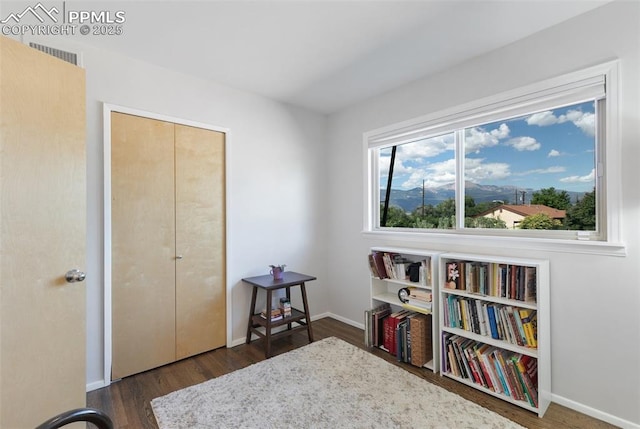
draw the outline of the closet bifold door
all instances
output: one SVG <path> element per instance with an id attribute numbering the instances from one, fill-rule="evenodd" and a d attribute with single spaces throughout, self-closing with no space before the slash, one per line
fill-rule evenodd
<path id="1" fill-rule="evenodd" d="M 176 358 L 181 359 L 226 345 L 226 319 L 225 226 L 225 133 L 175 124 L 176 252 L 178 258 L 176 262 Z"/>
<path id="2" fill-rule="evenodd" d="M 175 209 L 174 164 L 174 124 L 166 122 L 113 112 L 111 116 L 112 270 L 112 379 L 118 379 L 175 361 Z"/>

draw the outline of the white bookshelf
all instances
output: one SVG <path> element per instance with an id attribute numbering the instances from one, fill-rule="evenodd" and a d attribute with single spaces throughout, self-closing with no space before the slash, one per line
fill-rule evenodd
<path id="1" fill-rule="evenodd" d="M 440 373 L 445 376 L 543 416 L 550 403 L 551 390 L 549 263 L 545 260 L 499 257 L 474 254 L 454 253 L 439 254 L 439 278 L 435 287 L 438 293 L 439 313 Z M 507 361 L 522 362 L 535 358 L 537 365 L 537 393 L 537 398 L 533 404 L 523 392 L 529 390 L 515 384 L 523 378 L 513 371 L 516 367 Z M 537 313 L 536 344 L 532 341 L 528 342 L 522 321 L 527 320 L 523 315 Z M 452 289 L 453 271 L 457 268 L 457 289 Z M 492 362 L 494 366 L 490 375 L 487 368 Z M 503 359 L 496 368 L 494 359 Z M 501 375 L 506 366 L 512 367 Z M 535 300 L 531 295 L 535 286 Z M 501 384 L 497 389 L 491 384 Z M 487 353 L 477 353 L 478 349 Z"/>
<path id="2" fill-rule="evenodd" d="M 432 359 L 423 366 L 434 372 L 438 371 L 440 367 L 439 361 L 440 349 L 438 341 L 440 337 L 438 326 L 438 313 L 439 309 L 438 296 L 436 285 L 439 278 L 438 273 L 439 266 L 438 261 L 438 252 L 416 249 L 393 247 L 372 247 L 370 252 L 386 253 L 400 256 L 409 263 L 427 261 L 428 269 L 424 271 L 418 282 L 411 282 L 409 277 L 401 278 L 402 274 L 395 273 L 398 278 L 379 278 L 372 274 L 370 285 L 370 300 L 372 309 L 386 303 L 390 304 L 392 313 L 404 309 L 431 316 L 431 345 Z M 397 292 L 403 288 L 416 288 L 432 293 L 431 309 L 427 309 L 401 302 Z"/>

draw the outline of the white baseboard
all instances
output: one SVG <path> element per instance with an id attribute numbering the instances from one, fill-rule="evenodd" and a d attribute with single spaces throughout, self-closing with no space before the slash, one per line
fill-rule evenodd
<path id="1" fill-rule="evenodd" d="M 364 324 L 362 323 L 356 322 L 350 319 L 345 318 L 341 316 L 331 313 L 326 313 L 326 317 L 330 317 L 347 324 L 357 328 L 365 330 L 364 329 Z"/>
<path id="2" fill-rule="evenodd" d="M 358 324 L 350 320 L 334 314 L 329 312 L 328 312 L 312 316 L 311 317 L 311 321 L 315 321 L 323 318 L 330 317 L 353 326 L 360 329 L 364 329 L 364 324 Z M 229 347 L 235 347 L 246 343 L 246 337 L 240 338 L 234 339 Z M 261 338 L 256 335 L 252 335 L 252 341 Z M 282 330 L 286 329 L 286 327 L 278 327 Z M 276 329 L 275 332 L 279 332 Z"/>
<path id="3" fill-rule="evenodd" d="M 557 395 L 552 394 L 552 402 L 556 403 L 589 416 L 609 423 L 624 429 L 640 429 L 640 425 L 607 413 Z M 364 324 L 352 320 L 330 312 L 312 317 L 312 321 L 326 317 L 330 317 L 337 320 L 360 329 L 364 329 Z M 237 344 L 241 344 L 244 343 L 244 339 L 240 339 Z"/>
<path id="4" fill-rule="evenodd" d="M 618 417 L 593 408 L 566 398 L 552 393 L 551 398 L 552 402 L 561 405 L 589 416 L 606 422 L 624 429 L 640 429 L 640 425 L 620 418 Z"/>
<path id="5" fill-rule="evenodd" d="M 105 383 L 105 381 L 103 380 L 93 382 L 89 383 L 86 384 L 86 392 L 89 392 L 101 388 L 105 387 L 109 385 L 109 383 Z"/>
<path id="6" fill-rule="evenodd" d="M 552 402 L 561 405 L 589 416 L 603 421 L 619 427 L 623 429 L 640 429 L 640 424 L 634 423 L 574 401 L 552 393 L 551 398 Z M 360 323 L 329 312 L 316 315 L 311 317 L 312 322 L 313 321 L 328 317 L 332 318 L 360 329 L 364 329 L 364 325 Z M 86 385 L 86 391 L 88 392 L 110 385 L 103 380 L 99 380 Z M 245 343 L 246 337 L 234 339 L 229 347 L 234 347 Z M 258 339 L 258 335 L 251 338 Z M 286 327 L 279 327 L 285 330 Z"/>

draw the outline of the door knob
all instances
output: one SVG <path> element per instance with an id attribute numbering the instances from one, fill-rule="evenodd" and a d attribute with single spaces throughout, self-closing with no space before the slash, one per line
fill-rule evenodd
<path id="1" fill-rule="evenodd" d="M 177 260 L 179 260 L 183 259 L 183 255 L 178 255 L 174 258 Z"/>
<path id="2" fill-rule="evenodd" d="M 84 281 L 86 277 L 86 273 L 82 272 L 77 269 L 72 269 L 65 274 L 65 280 L 69 283 L 80 282 Z"/>

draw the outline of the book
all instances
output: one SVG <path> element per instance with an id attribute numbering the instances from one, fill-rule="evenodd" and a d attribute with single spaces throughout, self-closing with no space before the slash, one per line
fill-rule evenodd
<path id="1" fill-rule="evenodd" d="M 384 264 L 384 268 L 386 273 L 386 278 L 395 279 L 397 278 L 394 269 L 392 260 L 393 258 L 393 254 L 386 252 L 382 254 L 382 259 Z"/>
<path id="2" fill-rule="evenodd" d="M 428 302 L 432 302 L 432 294 L 430 291 L 423 289 L 415 287 L 409 287 L 409 298 L 411 299 L 423 301 Z"/>
<path id="3" fill-rule="evenodd" d="M 389 314 L 388 316 L 382 319 L 383 328 L 382 337 L 382 343 L 378 345 L 382 349 L 388 352 L 390 351 L 391 337 L 390 333 L 391 325 L 392 314 Z"/>
<path id="4" fill-rule="evenodd" d="M 524 294 L 524 301 L 531 302 L 536 302 L 537 298 L 537 271 L 535 267 L 525 267 Z"/>
<path id="5" fill-rule="evenodd" d="M 406 358 L 406 326 L 407 322 L 406 319 L 399 322 L 395 330 L 396 345 L 395 354 L 397 360 L 401 362 Z"/>
<path id="6" fill-rule="evenodd" d="M 531 396 L 531 393 L 523 377 L 522 372 L 518 366 L 518 355 L 512 355 L 511 360 L 514 365 L 515 369 L 515 373 L 521 386 L 523 394 L 530 405 L 536 407 L 535 403 L 536 404 Z"/>
<path id="7" fill-rule="evenodd" d="M 478 354 L 480 360 L 483 364 L 483 368 L 489 376 L 492 386 L 492 390 L 497 393 L 503 393 L 503 388 L 495 368 L 489 356 L 493 353 L 493 351 L 497 348 L 484 344 L 478 349 L 477 355 Z"/>
<path id="8" fill-rule="evenodd" d="M 384 332 L 383 320 L 388 317 L 391 312 L 391 308 L 389 304 L 385 304 L 373 310 L 373 317 L 372 326 L 373 330 L 372 337 L 372 345 L 377 347 L 383 344 Z"/>
<path id="9" fill-rule="evenodd" d="M 376 263 L 373 254 L 369 254 L 368 257 L 369 264 L 371 275 L 374 277 L 380 278 L 380 275 L 377 269 Z"/>
<path id="10" fill-rule="evenodd" d="M 492 377 L 489 371 L 483 358 L 483 352 L 490 347 L 486 344 L 481 343 L 477 343 L 474 347 L 474 351 L 476 355 L 477 360 L 479 364 L 486 383 L 486 387 L 492 391 L 496 391 L 494 387 L 494 382 Z"/>
<path id="11" fill-rule="evenodd" d="M 537 389 L 537 385 L 538 387 L 537 381 L 538 377 L 537 376 L 537 359 L 527 355 L 522 355 L 519 360 L 523 364 L 526 371 L 526 376 L 527 374 Z"/>
<path id="12" fill-rule="evenodd" d="M 383 279 L 388 278 L 385 266 L 384 259 L 384 254 L 381 252 L 373 252 L 371 253 L 375 267 L 375 269 L 378 278 Z"/>
<path id="13" fill-rule="evenodd" d="M 483 307 L 483 303 L 479 300 L 475 300 L 476 310 L 477 315 L 479 323 L 479 331 L 480 335 L 487 336 L 487 323 L 485 319 L 485 312 Z"/>
<path id="14" fill-rule="evenodd" d="M 432 308 L 431 304 L 427 305 L 422 304 L 416 305 L 415 305 L 410 302 L 408 303 L 403 303 L 402 306 L 405 309 L 425 314 L 431 314 Z"/>
<path id="15" fill-rule="evenodd" d="M 389 350 L 391 354 L 395 356 L 397 352 L 398 343 L 397 330 L 398 325 L 409 315 L 409 310 L 402 310 L 396 314 L 395 312 L 395 317 L 389 316 L 392 318 L 391 325 L 391 333 L 390 346 Z"/>
<path id="16" fill-rule="evenodd" d="M 507 383 L 511 397 L 517 400 L 521 400 L 524 398 L 519 395 L 517 389 L 517 381 L 514 375 L 510 373 L 507 363 L 508 359 L 505 359 L 505 350 L 500 350 L 496 352 L 496 357 L 498 360 L 501 369 L 504 375 L 506 383 Z"/>
<path id="17" fill-rule="evenodd" d="M 530 344 L 528 343 L 520 315 L 520 310 L 516 308 L 511 308 L 512 314 L 513 312 L 513 317 L 517 325 L 520 338 L 521 339 L 524 346 L 530 347 Z"/>
<path id="18" fill-rule="evenodd" d="M 364 328 L 364 337 L 365 347 L 370 347 L 373 345 L 372 334 L 372 310 L 364 310 L 364 321 L 365 319 Z"/>
<path id="19" fill-rule="evenodd" d="M 494 305 L 487 305 L 487 310 L 489 318 L 490 325 L 491 337 L 495 339 L 500 339 L 495 315 Z"/>
<path id="20" fill-rule="evenodd" d="M 538 406 L 537 379 L 537 361 L 536 359 L 526 355 L 522 355 L 515 360 L 516 367 L 517 367 L 524 384 L 529 395 L 530 400 L 533 404 L 534 408 Z M 536 373 L 533 378 L 530 373 Z M 535 365 L 535 371 L 533 368 Z"/>
<path id="21" fill-rule="evenodd" d="M 451 338 L 451 342 L 458 369 L 459 369 L 459 377 L 464 378 L 469 378 L 465 364 L 461 355 L 461 351 L 459 345 L 460 341 L 465 339 L 457 335 L 453 335 L 455 336 Z"/>
<path id="22" fill-rule="evenodd" d="M 509 329 L 512 340 L 511 342 L 520 346 L 524 346 L 523 337 L 520 336 L 520 332 L 517 326 L 513 312 L 513 308 L 509 306 L 504 307 L 504 311 L 506 320 L 508 324 Z"/>
<path id="23" fill-rule="evenodd" d="M 405 362 L 410 363 L 411 363 L 412 347 L 411 323 L 410 319 L 416 316 L 417 314 L 418 313 L 414 313 L 409 315 L 407 319 L 406 330 L 406 341 L 405 358 Z"/>
<path id="24" fill-rule="evenodd" d="M 432 281 L 431 259 L 432 258 L 428 257 L 427 258 L 421 261 L 423 277 L 421 284 L 426 285 L 430 285 Z"/>
<path id="25" fill-rule="evenodd" d="M 446 341 L 444 342 L 447 352 L 446 359 L 447 365 L 449 372 L 455 376 L 460 377 L 461 373 L 460 369 L 458 365 L 458 361 L 455 355 L 452 341 L 457 337 L 457 335 L 447 334 L 444 339 Z"/>
<path id="26" fill-rule="evenodd" d="M 284 317 L 290 317 L 292 313 L 292 307 L 289 299 L 285 297 L 279 299 L 279 307 Z"/>
<path id="27" fill-rule="evenodd" d="M 396 319 L 399 313 L 400 312 L 395 312 L 388 315 L 384 320 L 383 324 L 384 330 L 383 343 L 383 347 L 385 350 L 395 356 L 395 330 L 397 326 L 397 321 Z"/>
<path id="28" fill-rule="evenodd" d="M 497 354 L 499 353 L 499 349 L 495 349 L 492 353 L 488 355 L 489 360 L 495 368 L 501 385 L 503 390 L 503 393 L 507 396 L 512 396 L 506 379 L 500 363 L 498 359 Z"/>
<path id="29" fill-rule="evenodd" d="M 272 309 L 270 314 L 272 323 L 274 321 L 275 321 L 283 319 L 283 315 L 281 310 L 279 309 Z M 267 311 L 265 308 L 260 314 L 260 315 L 263 319 L 267 319 Z"/>
<path id="30" fill-rule="evenodd" d="M 537 348 L 537 335 L 534 331 L 534 327 L 533 322 L 536 311 L 528 309 L 519 309 L 518 313 L 520 317 L 525 335 L 527 346 L 533 348 Z"/>
<path id="31" fill-rule="evenodd" d="M 524 392 L 523 387 L 517 374 L 518 371 L 513 360 L 513 357 L 518 355 L 513 355 L 505 357 L 505 364 L 507 371 L 508 376 L 511 381 L 512 387 L 515 393 L 516 399 L 523 401 L 528 401 Z"/>

